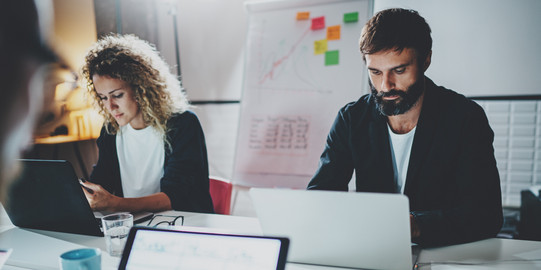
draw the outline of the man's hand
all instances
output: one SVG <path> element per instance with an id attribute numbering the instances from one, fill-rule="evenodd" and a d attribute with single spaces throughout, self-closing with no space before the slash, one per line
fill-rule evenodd
<path id="1" fill-rule="evenodd" d="M 113 195 L 99 185 L 86 181 L 80 181 L 84 193 L 86 198 L 89 203 L 90 207 L 95 211 L 115 211 L 115 207 L 119 198 L 119 197 Z"/>
<path id="2" fill-rule="evenodd" d="M 410 215 L 410 219 L 411 237 L 413 239 L 418 238 L 420 235 L 420 230 L 416 222 L 415 221 L 414 217 L 411 213 Z"/>

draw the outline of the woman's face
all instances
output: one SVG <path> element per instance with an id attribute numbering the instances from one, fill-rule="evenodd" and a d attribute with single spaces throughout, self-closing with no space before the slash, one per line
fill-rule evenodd
<path id="1" fill-rule="evenodd" d="M 134 92 L 130 85 L 124 81 L 107 76 L 93 75 L 92 80 L 97 94 L 102 101 L 107 110 L 117 122 L 119 126 L 124 126 L 129 123 L 134 129 L 141 129 L 146 127 L 145 123 L 144 123 L 142 114 L 135 98 Z"/>

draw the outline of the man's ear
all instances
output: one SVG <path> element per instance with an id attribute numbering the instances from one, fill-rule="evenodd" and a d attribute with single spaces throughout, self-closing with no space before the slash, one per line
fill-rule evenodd
<path id="1" fill-rule="evenodd" d="M 423 72 L 427 72 L 426 71 L 430 65 L 431 63 L 431 59 L 432 51 L 429 51 L 425 60 L 423 64 Z"/>

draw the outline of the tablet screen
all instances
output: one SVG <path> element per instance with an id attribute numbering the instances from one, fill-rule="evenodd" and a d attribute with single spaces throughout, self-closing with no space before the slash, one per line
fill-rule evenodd
<path id="1" fill-rule="evenodd" d="M 230 270 L 256 269 L 267 270 L 283 269 L 285 262 L 284 247 L 287 253 L 287 245 L 282 238 L 278 238 L 202 233 L 186 232 L 145 228 L 137 228 L 128 241 L 122 260 L 120 269 L 138 270 L 143 269 L 168 269 L 201 270 L 216 269 Z"/>

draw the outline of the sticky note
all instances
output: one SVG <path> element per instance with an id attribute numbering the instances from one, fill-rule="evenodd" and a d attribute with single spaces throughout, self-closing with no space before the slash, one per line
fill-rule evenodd
<path id="1" fill-rule="evenodd" d="M 340 64 L 339 63 L 339 51 L 337 50 L 333 50 L 335 51 L 329 51 L 325 52 L 325 66 L 336 65 Z"/>
<path id="2" fill-rule="evenodd" d="M 339 40 L 340 38 L 340 34 L 341 30 L 340 29 L 340 25 L 334 25 L 336 26 L 331 26 L 327 27 L 327 40 Z"/>
<path id="3" fill-rule="evenodd" d="M 296 19 L 299 20 L 308 20 L 310 16 L 310 12 L 297 12 L 297 14 Z"/>
<path id="4" fill-rule="evenodd" d="M 314 55 L 317 55 L 325 53 L 327 50 L 327 40 L 325 39 L 323 40 L 319 40 L 314 42 Z"/>
<path id="5" fill-rule="evenodd" d="M 344 13 L 344 22 L 349 23 L 353 22 L 357 22 L 358 20 L 358 12 L 353 12 L 349 13 Z"/>
<path id="6" fill-rule="evenodd" d="M 322 29 L 325 28 L 325 17 L 323 16 L 319 17 L 317 17 L 312 19 L 311 29 L 314 30 Z"/>

